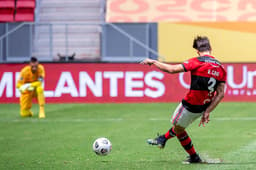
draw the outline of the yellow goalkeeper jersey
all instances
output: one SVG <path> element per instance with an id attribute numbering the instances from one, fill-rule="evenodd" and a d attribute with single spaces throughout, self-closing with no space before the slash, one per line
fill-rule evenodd
<path id="1" fill-rule="evenodd" d="M 39 64 L 38 63 L 38 68 L 36 72 L 34 73 L 32 73 L 31 68 L 29 65 L 24 67 L 21 71 L 20 74 L 19 81 L 18 79 L 17 86 L 18 88 L 22 85 L 26 83 L 30 83 L 35 82 L 39 80 L 39 78 L 43 78 L 45 77 L 45 73 L 43 65 Z"/>

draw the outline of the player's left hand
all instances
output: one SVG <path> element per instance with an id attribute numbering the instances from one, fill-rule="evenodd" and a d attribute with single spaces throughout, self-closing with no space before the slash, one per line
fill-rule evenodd
<path id="1" fill-rule="evenodd" d="M 199 128 L 202 124 L 203 126 L 204 127 L 205 127 L 205 123 L 207 123 L 211 120 L 209 119 L 210 113 L 208 112 L 204 112 L 204 113 L 201 118 L 201 120 L 199 124 Z"/>
<path id="2" fill-rule="evenodd" d="M 26 89 L 29 91 L 33 91 L 35 88 L 31 86 L 30 86 Z"/>
<path id="3" fill-rule="evenodd" d="M 149 65 L 151 65 L 156 61 L 148 58 L 144 59 L 140 64 Z"/>

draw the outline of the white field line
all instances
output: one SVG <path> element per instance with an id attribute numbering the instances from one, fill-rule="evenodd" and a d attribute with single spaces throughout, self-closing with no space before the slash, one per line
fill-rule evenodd
<path id="1" fill-rule="evenodd" d="M 227 170 L 227 169 L 231 170 L 238 169 L 243 169 L 254 170 L 255 168 L 256 160 L 255 162 L 256 154 L 256 140 L 255 140 L 243 146 L 234 151 L 229 152 L 224 155 L 223 156 L 223 160 L 224 158 L 223 164 L 219 164 L 216 166 L 212 166 L 204 167 L 205 170 L 210 170 L 223 169 Z"/>
<path id="2" fill-rule="evenodd" d="M 222 121 L 255 121 L 256 119 L 256 117 L 221 117 L 219 118 L 210 118 L 211 120 Z M 167 118 L 168 119 L 158 118 L 151 118 L 148 120 L 155 121 L 164 121 L 169 119 Z"/>
<path id="3" fill-rule="evenodd" d="M 119 118 L 107 118 L 91 119 L 92 118 L 86 119 L 61 119 L 63 118 L 57 119 L 46 119 L 48 118 L 43 119 L 39 119 L 33 118 L 34 119 L 28 118 L 29 119 L 23 118 L 21 119 L 16 119 L 10 120 L 4 119 L 0 119 L 0 122 L 15 122 L 13 123 L 18 122 L 16 123 L 23 122 L 42 122 L 49 123 L 54 122 L 52 123 L 57 122 L 78 122 L 76 123 L 81 122 L 114 122 L 123 121 L 123 119 Z"/>
<path id="4" fill-rule="evenodd" d="M 86 118 L 68 119 L 61 119 L 63 118 L 55 119 L 48 118 L 42 119 L 36 119 L 36 117 L 32 118 L 28 118 L 16 119 L 0 119 L 0 122 L 113 122 L 128 121 L 132 121 L 137 119 L 132 119 L 114 118 Z M 222 117 L 220 118 L 213 118 L 210 120 L 217 121 L 255 121 L 256 119 L 256 117 Z M 166 118 L 154 118 L 142 119 L 142 121 L 169 121 L 168 117 Z"/>

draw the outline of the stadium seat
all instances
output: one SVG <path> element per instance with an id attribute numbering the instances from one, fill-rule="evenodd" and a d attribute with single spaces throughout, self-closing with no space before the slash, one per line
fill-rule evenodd
<path id="1" fill-rule="evenodd" d="M 0 8 L 0 22 L 13 22 L 14 20 L 14 8 Z"/>
<path id="2" fill-rule="evenodd" d="M 15 0 L 0 0 L 0 22 L 13 22 L 14 20 L 14 14 L 15 4 Z"/>
<path id="3" fill-rule="evenodd" d="M 34 8 L 17 8 L 16 10 L 15 21 L 19 22 L 20 21 L 26 21 L 31 22 L 29 21 L 33 22 L 34 20 Z"/>
<path id="4" fill-rule="evenodd" d="M 15 6 L 15 0 L 0 0 L 0 8 L 13 8 L 14 10 Z"/>
<path id="5" fill-rule="evenodd" d="M 26 21 L 30 22 L 32 21 L 33 23 L 34 19 L 34 14 L 35 4 L 35 0 L 17 0 L 16 3 L 16 8 L 15 21 Z"/>
<path id="6" fill-rule="evenodd" d="M 17 0 L 16 4 L 16 8 L 35 8 L 35 0 Z"/>

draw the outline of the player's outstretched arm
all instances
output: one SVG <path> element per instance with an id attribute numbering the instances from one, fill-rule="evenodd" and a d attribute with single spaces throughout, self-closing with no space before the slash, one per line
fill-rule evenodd
<path id="1" fill-rule="evenodd" d="M 224 97 L 224 93 L 225 83 L 221 83 L 217 86 L 216 95 L 215 97 L 214 97 L 212 102 L 206 110 L 202 116 L 201 120 L 199 124 L 199 126 L 203 125 L 204 127 L 206 122 L 207 123 L 211 120 L 209 119 L 210 115 L 210 112 L 212 112 L 220 102 L 223 98 Z"/>
<path id="2" fill-rule="evenodd" d="M 153 60 L 148 58 L 144 60 L 140 63 L 142 64 L 149 65 L 151 65 L 149 66 L 154 65 L 159 69 L 165 72 L 171 73 L 172 74 L 182 72 L 184 72 L 184 69 L 182 65 L 180 64 L 173 65 L 169 64 L 167 64 L 160 62 L 156 60 Z"/>

